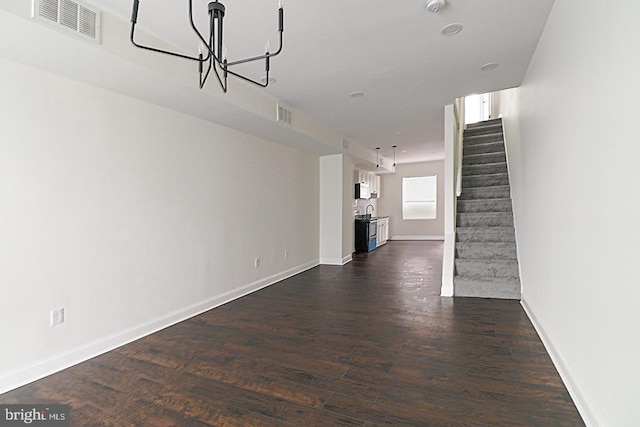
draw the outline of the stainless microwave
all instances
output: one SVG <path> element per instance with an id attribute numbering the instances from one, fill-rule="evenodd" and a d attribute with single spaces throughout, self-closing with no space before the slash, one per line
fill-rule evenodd
<path id="1" fill-rule="evenodd" d="M 356 183 L 355 186 L 355 199 L 369 199 L 371 195 L 370 196 L 370 192 L 368 184 L 362 183 Z"/>

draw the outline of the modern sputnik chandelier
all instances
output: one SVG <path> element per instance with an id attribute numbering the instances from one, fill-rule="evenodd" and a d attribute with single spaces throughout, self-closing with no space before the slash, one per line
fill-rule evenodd
<path id="1" fill-rule="evenodd" d="M 193 19 L 193 1 L 189 0 L 189 18 L 191 27 L 197 36 L 202 46 L 198 56 L 193 56 L 142 45 L 134 41 L 134 34 L 138 16 L 139 0 L 134 0 L 131 21 L 131 29 L 130 40 L 136 47 L 189 60 L 198 62 L 200 90 L 203 88 L 212 70 L 216 76 L 222 90 L 226 93 L 228 89 L 227 78 L 231 75 L 262 87 L 267 87 L 269 83 L 270 59 L 281 53 L 283 44 L 284 20 L 283 0 L 279 0 L 278 16 L 279 20 L 279 48 L 272 54 L 268 42 L 265 48 L 265 54 L 232 61 L 228 61 L 226 49 L 223 43 L 223 20 L 225 13 L 225 6 L 217 0 L 208 4 L 209 22 L 209 33 L 206 39 L 196 26 Z M 259 81 L 254 80 L 231 70 L 232 66 L 260 60 L 265 60 L 265 77 Z M 206 63 L 206 72 L 204 70 Z"/>

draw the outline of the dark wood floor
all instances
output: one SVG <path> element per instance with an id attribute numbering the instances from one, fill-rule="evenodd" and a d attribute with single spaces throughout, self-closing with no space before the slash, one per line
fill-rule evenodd
<path id="1" fill-rule="evenodd" d="M 372 253 L 356 255 L 354 261 L 343 267 L 321 266 L 101 356 L 1 396 L 0 403 L 70 403 L 73 426 L 353 426 L 580 426 L 584 425 L 536 333 L 517 301 L 439 298 L 442 258 L 442 242 L 392 242 Z"/>

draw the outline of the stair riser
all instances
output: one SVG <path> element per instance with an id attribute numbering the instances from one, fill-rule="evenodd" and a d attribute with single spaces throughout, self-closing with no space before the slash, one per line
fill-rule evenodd
<path id="1" fill-rule="evenodd" d="M 515 278 L 519 277 L 517 262 L 513 261 L 485 260 L 482 261 L 478 260 L 456 259 L 455 262 L 456 274 L 460 276 L 489 278 L 493 277 L 500 278 Z"/>
<path id="2" fill-rule="evenodd" d="M 467 176 L 463 177 L 462 182 L 463 188 L 481 187 L 504 186 L 509 185 L 509 180 L 507 174 L 495 174 L 493 175 L 485 175 Z"/>
<path id="3" fill-rule="evenodd" d="M 478 154 L 489 153 L 500 153 L 506 151 L 502 140 L 499 140 L 494 142 L 474 145 L 465 144 L 463 148 L 463 154 L 466 155 Z"/>
<path id="4" fill-rule="evenodd" d="M 506 231 L 484 231 L 474 230 L 469 232 L 465 232 L 458 230 L 456 234 L 456 241 L 460 242 L 479 243 L 489 243 L 493 242 L 506 243 L 515 242 L 515 234 L 513 228 L 506 228 Z"/>
<path id="5" fill-rule="evenodd" d="M 489 199 L 493 199 L 510 198 L 510 194 L 509 187 L 488 187 L 484 188 L 481 187 L 477 188 L 464 188 L 461 195 L 458 200 L 468 200 Z"/>
<path id="6" fill-rule="evenodd" d="M 502 122 L 502 118 L 493 118 L 487 120 L 474 123 L 467 124 L 466 127 L 468 129 L 481 128 L 491 126 L 501 126 Z"/>
<path id="7" fill-rule="evenodd" d="M 466 165 L 462 170 L 462 176 L 479 175 L 491 174 L 502 173 L 508 173 L 507 164 L 505 163 L 495 163 L 491 164 Z"/>
<path id="8" fill-rule="evenodd" d="M 464 133 L 464 137 L 469 137 L 483 135 L 491 134 L 502 133 L 503 130 L 501 125 L 494 125 L 492 126 L 488 126 L 477 128 L 469 128 L 465 129 Z"/>
<path id="9" fill-rule="evenodd" d="M 497 133 L 495 134 L 475 135 L 469 136 L 465 136 L 463 142 L 463 152 L 469 148 L 473 148 L 477 146 L 481 146 L 486 144 L 499 143 L 504 144 L 503 133 Z"/>
<path id="10" fill-rule="evenodd" d="M 463 170 L 465 165 L 475 165 L 491 163 L 497 163 L 506 162 L 506 156 L 504 152 L 500 153 L 489 153 L 483 154 L 463 155 Z"/>
<path id="11" fill-rule="evenodd" d="M 467 213 L 490 212 L 512 212 L 512 205 L 510 199 L 488 200 L 479 199 L 481 200 L 459 200 L 457 206 L 458 213 Z"/>
<path id="12" fill-rule="evenodd" d="M 491 298 L 510 299 L 519 300 L 521 297 L 521 288 L 519 283 L 509 284 L 495 284 L 483 282 L 479 282 L 475 283 L 454 283 L 454 296 L 459 297 L 470 297 Z"/>
<path id="13" fill-rule="evenodd" d="M 510 214 L 478 214 L 458 213 L 457 218 L 457 226 L 462 227 L 490 227 L 494 226 L 503 227 L 509 227 L 513 226 L 513 216 Z"/>
<path id="14" fill-rule="evenodd" d="M 468 243 L 460 242 L 456 244 L 456 258 L 465 259 L 488 259 L 511 260 L 517 260 L 517 254 L 515 244 L 498 244 L 476 243 Z"/>

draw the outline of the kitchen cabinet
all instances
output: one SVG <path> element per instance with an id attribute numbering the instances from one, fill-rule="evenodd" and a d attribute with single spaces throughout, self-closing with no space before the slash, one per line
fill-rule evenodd
<path id="1" fill-rule="evenodd" d="M 375 193 L 377 194 L 377 198 L 381 198 L 381 193 L 380 184 L 381 180 L 380 176 L 375 174 L 371 174 L 371 178 L 370 191 L 371 193 Z"/>
<path id="2" fill-rule="evenodd" d="M 374 173 L 363 170 L 355 170 L 354 177 L 355 183 L 365 184 L 368 188 L 370 193 L 375 193 L 379 199 L 380 195 L 380 177 Z"/>
<path id="3" fill-rule="evenodd" d="M 388 242 L 389 236 L 389 217 L 378 217 L 377 220 L 377 233 L 376 248 Z"/>

